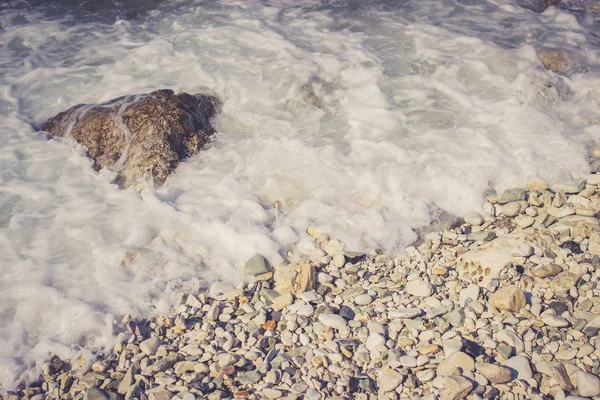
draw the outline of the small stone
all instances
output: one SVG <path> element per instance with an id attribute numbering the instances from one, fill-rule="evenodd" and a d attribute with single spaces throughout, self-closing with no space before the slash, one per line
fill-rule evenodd
<path id="1" fill-rule="evenodd" d="M 484 221 L 480 214 L 479 214 L 475 212 L 471 212 L 466 215 L 465 215 L 464 219 L 467 224 L 474 226 L 478 226 L 482 225 Z"/>
<path id="2" fill-rule="evenodd" d="M 443 381 L 443 390 L 440 397 L 440 400 L 460 400 L 466 398 L 473 389 L 473 383 L 469 380 L 461 376 L 447 376 Z"/>
<path id="3" fill-rule="evenodd" d="M 563 269 L 560 265 L 554 264 L 545 264 L 547 265 L 542 265 L 535 268 L 531 270 L 531 274 L 537 277 L 543 278 L 556 276 L 558 274 L 563 271 Z"/>
<path id="4" fill-rule="evenodd" d="M 147 339 L 140 343 L 139 347 L 142 352 L 147 355 L 154 355 L 158 349 L 161 343 L 160 339 L 156 337 L 152 337 L 152 338 Z"/>
<path id="5" fill-rule="evenodd" d="M 93 387 L 86 390 L 84 400 L 109 400 L 109 397 L 105 391 L 101 389 L 94 387 Z"/>
<path id="6" fill-rule="evenodd" d="M 278 399 L 282 397 L 283 393 L 279 390 L 268 388 L 266 388 L 262 390 L 262 395 L 269 399 Z"/>
<path id="7" fill-rule="evenodd" d="M 412 280 L 407 283 L 404 289 L 409 294 L 413 296 L 420 297 L 425 297 L 430 296 L 433 292 L 433 288 L 431 284 L 426 280 L 421 278 L 417 278 Z"/>
<path id="8" fill-rule="evenodd" d="M 582 371 L 578 371 L 575 375 L 575 380 L 577 389 L 580 396 L 591 397 L 600 395 L 600 379 L 596 376 L 590 373 Z"/>
<path id="9" fill-rule="evenodd" d="M 498 200 L 498 204 L 504 204 L 517 201 L 526 200 L 526 190 L 521 188 L 514 188 L 512 189 L 508 189 L 504 191 Z"/>
<path id="10" fill-rule="evenodd" d="M 553 327 L 565 327 L 569 326 L 569 322 L 565 319 L 552 313 L 547 313 L 543 315 L 542 316 L 542 321 L 547 325 Z"/>
<path id="11" fill-rule="evenodd" d="M 416 357 L 406 355 L 400 357 L 399 361 L 402 366 L 410 368 L 416 367 L 418 365 Z"/>
<path id="12" fill-rule="evenodd" d="M 509 202 L 511 203 L 504 204 L 502 207 L 502 212 L 505 216 L 510 217 L 514 217 L 520 214 L 521 206 L 519 202 Z"/>
<path id="13" fill-rule="evenodd" d="M 251 385 L 257 383 L 262 379 L 262 375 L 256 371 L 247 371 L 249 372 L 244 372 L 237 375 L 236 380 L 242 385 Z"/>
<path id="14" fill-rule="evenodd" d="M 378 347 L 383 346 L 385 347 L 386 340 L 384 336 L 382 334 L 378 333 L 372 333 L 374 334 L 369 335 L 365 343 L 365 347 L 370 351 L 372 352 L 378 350 Z"/>
<path id="15" fill-rule="evenodd" d="M 561 364 L 557 364 L 551 367 L 551 375 L 554 379 L 559 385 L 562 389 L 569 392 L 573 390 L 574 388 L 570 379 L 567 371 L 565 367 Z"/>
<path id="16" fill-rule="evenodd" d="M 261 255 L 256 255 L 246 261 L 244 268 L 245 272 L 248 276 L 258 276 L 272 271 L 272 267 L 266 259 L 266 258 Z"/>
<path id="17" fill-rule="evenodd" d="M 384 370 L 380 372 L 378 380 L 379 393 L 385 393 L 390 392 L 396 389 L 402 382 L 404 377 L 403 375 L 388 369 L 384 369 Z"/>
<path id="18" fill-rule="evenodd" d="M 526 300 L 525 293 L 519 288 L 515 286 L 510 286 L 501 288 L 497 291 L 491 295 L 489 301 L 492 306 L 500 310 L 503 310 L 517 312 L 521 310 L 526 304 Z"/>
<path id="19" fill-rule="evenodd" d="M 535 221 L 535 220 L 532 216 L 526 215 L 518 215 L 514 220 L 515 224 L 521 229 L 525 229 L 533 225 Z"/>
<path id="20" fill-rule="evenodd" d="M 308 400 L 319 400 L 322 398 L 321 393 L 319 393 L 316 389 L 310 388 L 311 389 L 307 389 L 305 393 L 305 398 Z"/>
<path id="21" fill-rule="evenodd" d="M 437 372 L 437 376 L 447 376 L 456 375 L 461 373 L 461 371 L 473 371 L 475 367 L 475 363 L 471 357 L 465 353 L 459 351 L 453 353 L 448 356 L 438 365 Z"/>
<path id="22" fill-rule="evenodd" d="M 366 294 L 362 294 L 360 295 L 355 297 L 354 302 L 358 305 L 367 305 L 371 303 L 372 302 L 372 298 L 370 295 Z"/>
<path id="23" fill-rule="evenodd" d="M 550 288 L 556 293 L 565 293 L 569 291 L 571 287 L 575 286 L 579 281 L 580 277 L 575 274 L 568 271 L 563 271 L 555 276 L 552 280 L 550 284 Z"/>
<path id="24" fill-rule="evenodd" d="M 287 307 L 293 303 L 294 299 L 292 294 L 291 293 L 287 293 L 282 295 L 275 298 L 272 303 L 272 307 L 274 311 L 279 311 Z"/>
<path id="25" fill-rule="evenodd" d="M 334 255 L 332 259 L 332 263 L 335 267 L 340 268 L 342 268 L 345 264 L 346 260 L 344 255 L 340 253 L 338 253 Z"/>
<path id="26" fill-rule="evenodd" d="M 477 371 L 487 379 L 491 382 L 497 384 L 508 382 L 512 379 L 512 374 L 509 368 L 502 366 L 494 364 L 488 363 L 478 363 L 476 366 Z"/>
<path id="27" fill-rule="evenodd" d="M 515 370 L 517 373 L 517 379 L 528 379 L 533 377 L 533 372 L 531 368 L 530 361 L 527 357 L 523 356 L 516 356 L 511 358 L 510 358 L 504 362 L 504 365 Z"/>
<path id="28" fill-rule="evenodd" d="M 557 193 L 558 191 L 562 191 L 566 194 L 575 194 L 581 192 L 585 187 L 585 180 L 569 183 L 557 183 L 550 186 L 550 188 L 553 192 Z"/>
<path id="29" fill-rule="evenodd" d="M 318 318 L 319 322 L 325 326 L 338 330 L 343 330 L 347 329 L 347 324 L 346 320 L 342 317 L 338 315 L 329 313 L 319 314 Z"/>
<path id="30" fill-rule="evenodd" d="M 403 318 L 401 319 L 408 318 L 413 318 L 419 316 L 422 312 L 422 310 L 417 308 L 400 308 L 400 309 L 388 311 L 388 318 L 392 319 L 395 318 Z"/>
<path id="31" fill-rule="evenodd" d="M 496 238 L 496 233 L 492 231 L 480 231 L 478 232 L 473 232 L 468 235 L 468 240 L 475 241 L 490 241 Z"/>

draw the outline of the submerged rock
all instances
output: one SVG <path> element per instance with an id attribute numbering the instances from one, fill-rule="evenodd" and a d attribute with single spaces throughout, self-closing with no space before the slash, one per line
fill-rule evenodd
<path id="1" fill-rule="evenodd" d="M 42 123 L 41 129 L 56 137 L 71 137 L 87 148 L 88 156 L 94 160 L 93 168 L 97 170 L 108 168 L 118 173 L 115 182 L 122 188 L 127 187 L 141 180 L 146 179 L 160 185 L 164 183 L 168 175 L 174 171 L 180 161 L 195 154 L 207 143 L 215 131 L 210 122 L 219 110 L 219 102 L 217 98 L 200 94 L 194 95 L 183 93 L 176 95 L 170 90 L 158 90 L 149 94 L 124 96 L 98 105 L 79 104 Z"/>

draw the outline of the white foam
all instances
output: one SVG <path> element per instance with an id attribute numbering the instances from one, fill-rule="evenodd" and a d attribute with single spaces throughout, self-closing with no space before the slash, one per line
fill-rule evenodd
<path id="1" fill-rule="evenodd" d="M 20 380 L 36 377 L 35 364 L 51 353 L 75 357 L 83 343 L 96 348 L 111 345 L 112 316 L 167 313 L 179 290 L 201 290 L 209 280 L 222 279 L 235 285 L 242 282 L 240 268 L 246 259 L 259 252 L 275 264 L 283 262 L 288 250 L 298 254 L 314 250 L 304 231 L 310 223 L 347 242 L 351 249 L 383 248 L 396 251 L 414 240 L 413 228 L 429 223 L 437 207 L 456 214 L 478 209 L 485 189 L 516 186 L 535 176 L 559 181 L 587 171 L 586 152 L 600 137 L 597 119 L 600 76 L 590 68 L 597 61 L 599 45 L 589 36 L 590 28 L 563 11 L 551 9 L 540 15 L 517 7 L 485 3 L 462 9 L 432 0 L 406 6 L 362 3 L 355 7 L 304 2 L 282 2 L 279 8 L 252 1 L 236 1 L 197 5 L 177 2 L 146 14 L 142 20 L 118 21 L 113 24 L 45 22 L 41 13 L 30 13 L 28 24 L 17 24 L 9 9 L 2 14 L 0 113 L 0 325 L 0 388 L 13 388 Z M 29 127 L 75 104 L 101 102 L 129 93 L 145 93 L 160 87 L 189 92 L 209 91 L 224 99 L 223 113 L 217 120 L 219 131 L 211 148 L 183 163 L 162 188 L 138 193 L 109 184 L 112 174 L 94 172 L 84 150 L 67 141 L 49 140 Z M 535 55 L 536 47 L 559 47 L 574 54 L 577 67 L 562 77 L 545 70 Z"/>

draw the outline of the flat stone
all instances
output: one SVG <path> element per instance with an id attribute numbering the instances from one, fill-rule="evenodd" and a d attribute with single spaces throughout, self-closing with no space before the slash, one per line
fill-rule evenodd
<path id="1" fill-rule="evenodd" d="M 465 215 L 464 220 L 467 224 L 474 226 L 479 226 L 483 224 L 484 220 L 481 215 L 475 212 L 470 212 Z"/>
<path id="2" fill-rule="evenodd" d="M 530 361 L 527 357 L 523 356 L 515 356 L 504 361 L 504 365 L 516 371 L 516 377 L 519 379 L 528 379 L 533 377 L 533 372 L 531 368 Z"/>
<path id="3" fill-rule="evenodd" d="M 456 309 L 444 315 L 443 317 L 448 323 L 454 327 L 461 327 L 464 321 L 464 314 L 461 309 Z"/>
<path id="4" fill-rule="evenodd" d="M 282 295 L 275 298 L 272 303 L 272 307 L 274 311 L 279 311 L 289 306 L 293 303 L 294 299 L 292 294 L 291 293 L 287 293 L 287 294 Z"/>
<path id="5" fill-rule="evenodd" d="M 342 317 L 338 315 L 329 313 L 319 314 L 318 318 L 319 322 L 325 326 L 338 330 L 342 330 L 347 329 L 347 321 Z"/>
<path id="6" fill-rule="evenodd" d="M 583 180 L 570 183 L 557 183 L 550 186 L 550 189 L 554 192 L 562 191 L 566 194 L 575 194 L 581 192 L 585 187 L 586 181 Z"/>
<path id="7" fill-rule="evenodd" d="M 600 395 L 600 379 L 595 375 L 582 371 L 578 371 L 575 375 L 576 386 L 580 396 L 591 397 Z"/>
<path id="8" fill-rule="evenodd" d="M 418 308 L 398 308 L 400 309 L 392 310 L 388 311 L 388 318 L 392 319 L 393 318 L 402 318 L 400 319 L 409 318 L 413 318 L 419 316 L 422 312 L 422 310 Z"/>
<path id="9" fill-rule="evenodd" d="M 433 292 L 433 288 L 431 284 L 426 280 L 421 278 L 417 278 L 412 280 L 407 283 L 404 289 L 407 293 L 413 296 L 418 297 L 425 297 L 430 296 Z"/>
<path id="10" fill-rule="evenodd" d="M 282 391 L 274 389 L 268 388 L 266 388 L 262 390 L 262 395 L 269 399 L 277 399 L 281 398 L 283 394 Z"/>
<path id="11" fill-rule="evenodd" d="M 142 352 L 147 355 L 154 355 L 158 349 L 160 347 L 161 343 L 160 339 L 156 337 L 152 337 L 152 338 L 147 339 L 140 343 L 139 347 Z"/>
<path id="12" fill-rule="evenodd" d="M 547 313 L 542 315 L 542 321 L 547 325 L 553 327 L 565 327 L 569 326 L 569 321 L 555 314 L 549 313 Z"/>
<path id="13" fill-rule="evenodd" d="M 462 289 L 459 293 L 459 300 L 464 301 L 468 299 L 470 299 L 474 301 L 478 300 L 478 299 L 480 292 L 480 288 L 478 285 L 474 284 Z"/>
<path id="14" fill-rule="evenodd" d="M 492 231 L 479 231 L 477 232 L 473 232 L 468 235 L 467 239 L 471 241 L 484 241 L 488 242 L 496 238 L 496 233 Z"/>
<path id="15" fill-rule="evenodd" d="M 384 336 L 382 334 L 378 333 L 373 333 L 368 336 L 368 337 L 365 343 L 365 347 L 370 351 L 372 352 L 378 350 L 379 345 L 380 346 L 385 346 L 386 340 Z"/>
<path id="16" fill-rule="evenodd" d="M 519 288 L 515 286 L 510 286 L 501 288 L 491 295 L 489 301 L 490 305 L 500 310 L 503 310 L 517 312 L 521 310 L 526 304 L 526 300 L 525 293 Z"/>
<path id="17" fill-rule="evenodd" d="M 378 379 L 378 383 L 379 393 L 385 393 L 390 392 L 396 389 L 402 382 L 405 377 L 401 374 L 396 372 L 388 369 L 385 369 L 380 372 Z"/>
<path id="18" fill-rule="evenodd" d="M 255 371 L 247 371 L 249 372 L 244 372 L 237 375 L 236 379 L 240 384 L 245 385 L 251 385 L 259 382 L 263 377 L 259 372 Z"/>
<path id="19" fill-rule="evenodd" d="M 475 367 L 474 360 L 470 356 L 465 353 L 459 351 L 451 354 L 444 359 L 442 361 L 438 366 L 437 371 L 437 376 L 446 376 L 459 375 L 463 371 L 473 371 Z"/>
<path id="20" fill-rule="evenodd" d="M 516 201 L 526 200 L 526 190 L 521 188 L 514 188 L 512 189 L 506 189 L 502 194 L 498 200 L 498 204 L 504 204 Z"/>
<path id="21" fill-rule="evenodd" d="M 527 215 L 520 215 L 516 217 L 515 217 L 514 221 L 517 226 L 522 229 L 525 229 L 533 225 L 535 221 L 534 217 Z"/>
<path id="22" fill-rule="evenodd" d="M 569 291 L 571 287 L 575 286 L 579 282 L 580 278 L 575 274 L 568 271 L 563 271 L 555 276 L 550 283 L 550 288 L 556 293 L 565 293 Z"/>
<path id="23" fill-rule="evenodd" d="M 440 397 L 440 400 L 461 400 L 466 398 L 473 389 L 473 383 L 469 380 L 461 376 L 447 376 L 443 381 L 443 390 Z"/>
<path id="24" fill-rule="evenodd" d="M 502 212 L 505 216 L 510 217 L 514 217 L 518 215 L 519 215 L 521 208 L 520 202 L 511 202 L 504 204 L 502 207 Z"/>
<path id="25" fill-rule="evenodd" d="M 400 357 L 399 361 L 402 366 L 410 368 L 416 367 L 418 365 L 417 358 L 412 356 L 405 355 Z"/>
<path id="26" fill-rule="evenodd" d="M 545 264 L 547 265 L 542 265 L 532 269 L 531 274 L 537 277 L 542 278 L 552 277 L 555 276 L 563 271 L 563 269 L 560 265 L 556 264 Z"/>
<path id="27" fill-rule="evenodd" d="M 506 367 L 494 364 L 488 363 L 478 363 L 476 366 L 476 370 L 487 379 L 491 382 L 497 384 L 508 382 L 512 379 L 512 374 L 510 369 Z"/>

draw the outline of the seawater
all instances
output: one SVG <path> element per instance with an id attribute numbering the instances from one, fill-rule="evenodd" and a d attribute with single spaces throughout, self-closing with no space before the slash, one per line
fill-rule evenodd
<path id="1" fill-rule="evenodd" d="M 429 223 L 442 210 L 458 215 L 481 210 L 482 194 L 491 189 L 499 191 L 539 177 L 555 183 L 587 174 L 587 159 L 600 137 L 600 85 L 598 15 L 591 2 L 572 2 L 580 8 L 543 7 L 536 1 L 465 0 L 339 1 L 74 1 L 8 0 L 0 8 L 0 392 L 37 377 L 41 363 L 52 354 L 72 359 L 88 349 L 102 350 L 112 345 L 114 321 L 127 313 L 145 317 L 168 312 L 178 292 L 203 290 L 215 278 L 239 286 L 244 261 L 258 252 L 275 264 L 316 251 L 304 230 L 310 225 L 346 242 L 350 250 L 378 248 L 394 253 L 415 240 L 414 229 Z M 103 102 L 125 94 L 146 93 L 159 88 L 215 94 L 224 101 L 223 111 L 215 122 L 219 131 L 208 149 L 184 162 L 162 188 L 118 190 L 110 171 L 94 172 L 84 150 L 71 140 L 52 140 L 35 128 L 46 119 L 75 104 Z M 563 51 L 568 62 L 559 74 L 545 69 L 536 53 L 545 49 Z"/>

